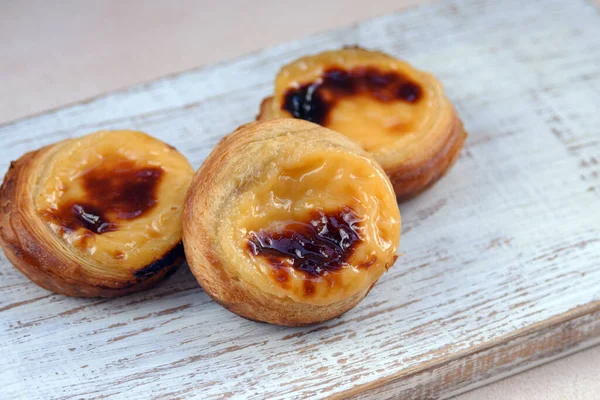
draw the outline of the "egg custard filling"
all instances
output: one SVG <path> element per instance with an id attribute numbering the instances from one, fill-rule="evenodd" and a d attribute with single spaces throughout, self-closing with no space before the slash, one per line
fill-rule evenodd
<path id="1" fill-rule="evenodd" d="M 316 151 L 306 154 L 298 153 L 289 147 L 282 155 L 268 165 L 258 184 L 250 184 L 240 195 L 228 222 L 232 241 L 226 250 L 233 265 L 241 266 L 236 272 L 244 280 L 273 295 L 299 302 L 316 305 L 327 305 L 343 300 L 369 288 L 394 263 L 399 239 L 400 216 L 391 186 L 380 169 L 374 167 L 371 160 L 352 153 L 341 151 Z"/>
<path id="2" fill-rule="evenodd" d="M 60 240 L 61 245 L 69 247 L 80 258 L 79 266 L 89 275 L 108 280 L 118 280 L 142 277 L 153 273 L 154 263 L 163 258 L 180 243 L 182 234 L 181 217 L 184 197 L 193 174 L 192 168 L 186 159 L 173 148 L 140 132 L 124 131 L 97 132 L 84 137 L 59 143 L 53 147 L 42 172 L 37 179 L 33 194 L 35 208 L 40 218 Z"/>
<path id="3" fill-rule="evenodd" d="M 293 117 L 310 121 L 344 134 L 361 145 L 366 150 L 372 153 L 384 155 L 390 147 L 399 148 L 432 130 L 437 130 L 439 125 L 450 119 L 451 111 L 439 106 L 443 96 L 441 86 L 431 75 L 414 69 L 408 64 L 383 53 L 353 48 L 348 48 L 304 57 L 282 68 L 275 81 L 275 92 L 266 112 L 270 117 Z"/>

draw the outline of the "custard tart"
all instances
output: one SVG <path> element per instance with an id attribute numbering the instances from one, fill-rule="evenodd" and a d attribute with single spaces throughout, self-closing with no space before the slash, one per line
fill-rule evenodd
<path id="1" fill-rule="evenodd" d="M 343 135 L 306 121 L 291 119 L 275 119 L 244 125 L 219 143 L 195 175 L 186 197 L 183 218 L 183 241 L 189 266 L 204 290 L 219 303 L 231 311 L 248 319 L 290 326 L 313 324 L 333 318 L 352 308 L 363 299 L 375 283 L 395 262 L 400 235 L 400 215 L 391 183 L 377 162 L 357 144 Z"/>
<path id="2" fill-rule="evenodd" d="M 258 120 L 286 117 L 307 120 L 344 134 L 359 144 L 379 162 L 390 178 L 398 199 L 405 200 L 419 193 L 437 181 L 450 167 L 457 158 L 467 136 L 454 108 L 446 96 L 439 81 L 432 75 L 415 69 L 407 63 L 380 52 L 354 48 L 344 48 L 301 58 L 283 67 L 275 79 L 275 94 L 262 102 Z"/>
<path id="3" fill-rule="evenodd" d="M 42 287 L 54 292 L 77 297 L 114 297 L 141 290 L 153 286 L 183 262 L 181 214 L 186 191 L 193 176 L 193 169 L 184 156 L 172 147 L 141 132 L 125 131 L 102 131 L 76 139 L 68 139 L 26 154 L 11 164 L 0 190 L 0 244 L 10 262 L 30 279 Z"/>

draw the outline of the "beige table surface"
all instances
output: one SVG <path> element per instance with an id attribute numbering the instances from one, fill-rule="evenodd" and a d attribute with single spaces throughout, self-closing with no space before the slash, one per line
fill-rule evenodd
<path id="1" fill-rule="evenodd" d="M 250 2 L 239 0 L 203 1 L 165 1 L 120 0 L 86 1 L 0 0 L 0 124 L 159 77 L 227 59 L 258 49 L 417 4 L 421 0 L 390 0 L 368 1 L 349 0 L 259 1 Z M 571 356 L 459 396 L 459 400 L 500 399 L 600 399 L 600 346 Z"/>

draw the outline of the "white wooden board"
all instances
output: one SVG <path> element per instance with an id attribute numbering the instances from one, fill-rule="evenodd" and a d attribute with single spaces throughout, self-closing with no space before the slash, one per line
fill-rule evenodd
<path id="1" fill-rule="evenodd" d="M 29 151 L 57 140 L 103 129 L 129 128 L 143 130 L 178 147 L 197 168 L 219 139 L 242 123 L 254 119 L 260 100 L 272 91 L 273 78 L 280 66 L 302 55 L 351 44 L 387 51 L 435 74 L 444 83 L 470 134 L 465 150 L 451 173 L 424 195 L 401 206 L 403 229 L 401 251 L 404 255 L 357 308 L 339 318 L 315 327 L 291 329 L 250 322 L 235 316 L 212 302 L 200 289 L 186 266 L 154 290 L 118 299 L 73 299 L 47 292 L 27 280 L 0 255 L 0 398 L 56 399 L 87 398 L 246 398 L 359 397 L 444 398 L 600 341 L 600 13 L 588 0 L 454 0 L 430 4 L 268 49 L 228 62 L 180 74 L 0 127 L 0 170 L 6 170 L 10 161 Z"/>

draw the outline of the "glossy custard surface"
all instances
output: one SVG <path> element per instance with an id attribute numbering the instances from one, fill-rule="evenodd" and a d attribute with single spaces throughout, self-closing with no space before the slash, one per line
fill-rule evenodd
<path id="1" fill-rule="evenodd" d="M 344 267 L 350 257 L 355 246 L 362 241 L 360 220 L 357 214 L 347 206 L 339 210 L 327 212 L 320 210 L 309 213 L 307 221 L 299 221 L 291 220 L 283 223 L 278 221 L 273 227 L 250 232 L 248 236 L 249 251 L 255 256 L 265 257 L 275 268 L 280 268 L 290 264 L 294 269 L 315 276 L 319 276 L 331 272 L 337 271 Z"/>
<path id="2" fill-rule="evenodd" d="M 261 289 L 275 295 L 306 303 L 324 305 L 339 301 L 370 287 L 394 262 L 399 239 L 400 217 L 392 188 L 382 171 L 374 166 L 371 160 L 354 154 L 341 151 L 315 152 L 303 155 L 290 148 L 268 167 L 267 176 L 241 195 L 231 218 L 233 246 L 230 253 L 235 265 L 245 265 L 235 272 Z"/>
<path id="3" fill-rule="evenodd" d="M 164 170 L 159 166 L 146 166 L 138 165 L 129 159 L 119 156 L 104 158 L 72 179 L 65 192 L 81 190 L 80 196 L 74 196 L 73 200 L 63 201 L 58 204 L 56 209 L 51 208 L 43 212 L 44 217 L 66 230 L 85 229 L 97 234 L 119 230 L 119 221 L 124 221 L 136 219 L 152 209 L 157 203 L 157 189 Z"/>
<path id="4" fill-rule="evenodd" d="M 185 158 L 171 147 L 140 132 L 122 131 L 112 131 L 92 134 L 79 139 L 67 141 L 56 146 L 44 171 L 40 174 L 34 199 L 39 216 L 64 243 L 92 261 L 86 265 L 91 269 L 102 269 L 103 275 L 127 276 L 137 269 L 151 264 L 165 255 L 181 240 L 181 215 L 184 196 L 193 174 L 193 170 Z"/>
<path id="5" fill-rule="evenodd" d="M 338 103 L 346 98 L 362 97 L 371 99 L 377 102 L 386 103 L 398 102 L 417 103 L 420 99 L 422 90 L 420 86 L 404 77 L 401 73 L 390 71 L 384 72 L 374 67 L 356 67 L 352 69 L 345 69 L 337 67 L 332 67 L 324 71 L 321 76 L 313 82 L 290 88 L 286 91 L 282 109 L 290 113 L 295 117 L 317 123 L 323 126 L 327 126 L 332 123 L 329 115 Z"/>
<path id="6" fill-rule="evenodd" d="M 344 134 L 358 143 L 366 150 L 375 154 L 384 154 L 392 147 L 401 148 L 403 142 L 413 141 L 424 132 L 436 129 L 440 115 L 431 112 L 436 106 L 442 95 L 441 88 L 433 77 L 414 69 L 406 63 L 383 53 L 352 48 L 326 52 L 317 55 L 304 57 L 282 68 L 276 79 L 274 97 L 267 109 L 268 117 L 293 117 L 308 120 Z"/>

